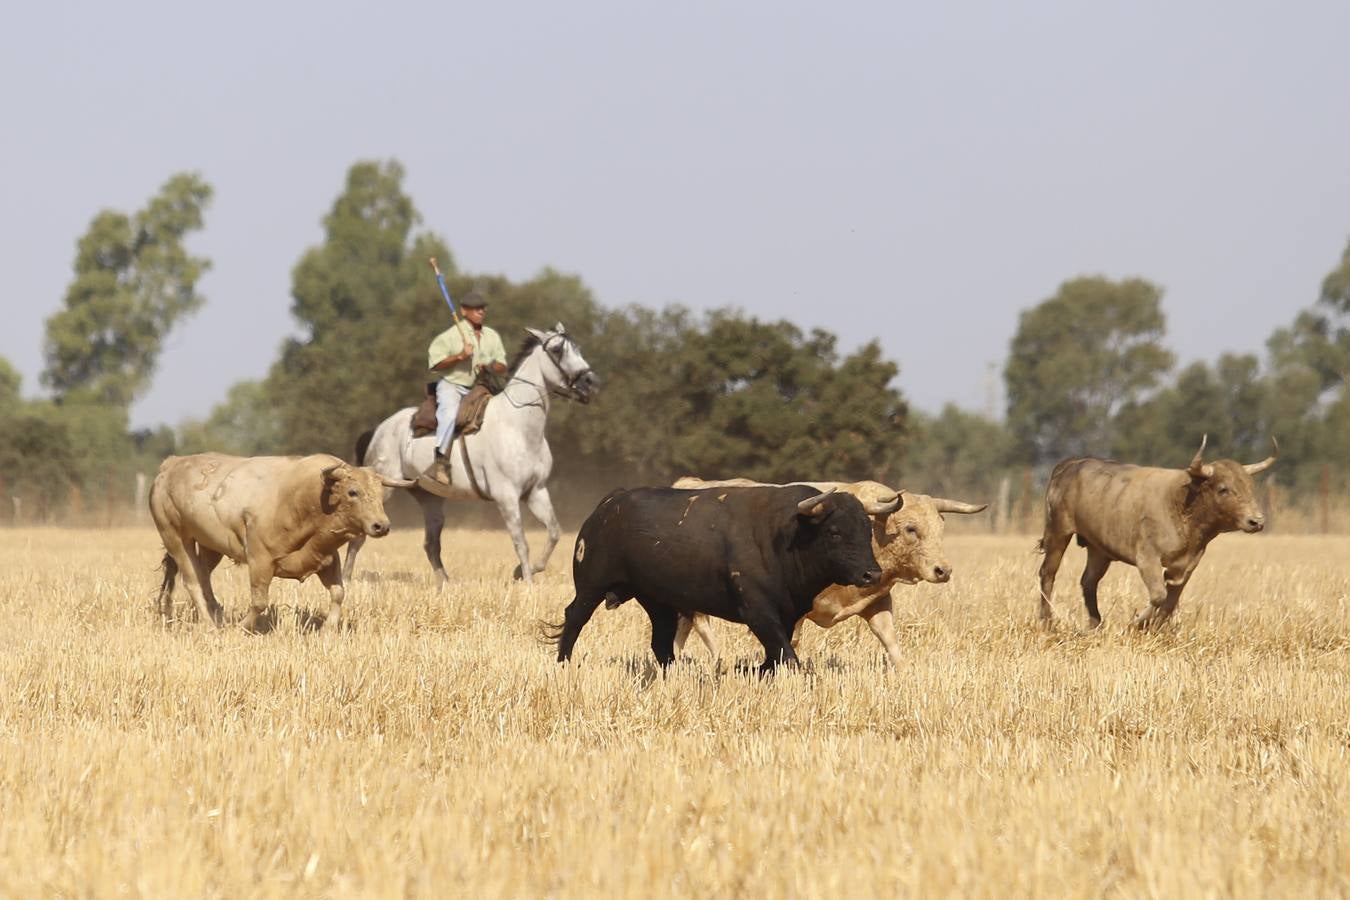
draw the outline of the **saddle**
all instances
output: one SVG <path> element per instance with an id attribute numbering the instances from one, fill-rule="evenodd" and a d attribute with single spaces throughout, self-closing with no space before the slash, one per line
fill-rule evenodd
<path id="1" fill-rule="evenodd" d="M 481 427 L 489 400 L 504 389 L 506 381 L 505 375 L 484 368 L 479 372 L 474 385 L 460 403 L 455 422 L 456 435 L 476 433 Z M 414 414 L 411 425 L 413 437 L 421 437 L 435 432 L 437 427 L 436 382 L 428 382 L 426 386 L 425 396 Z"/>

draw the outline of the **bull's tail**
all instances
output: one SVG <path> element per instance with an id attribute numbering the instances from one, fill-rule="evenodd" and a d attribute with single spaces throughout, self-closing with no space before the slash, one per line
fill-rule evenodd
<path id="1" fill-rule="evenodd" d="M 354 464 L 360 466 L 365 464 L 365 455 L 373 438 L 375 431 L 374 429 L 370 429 L 361 434 L 357 439 L 355 444 L 354 459 Z"/>
<path id="2" fill-rule="evenodd" d="M 178 573 L 178 565 L 171 555 L 165 552 L 161 566 L 163 576 L 157 600 L 160 613 L 165 622 L 172 619 L 172 593 L 176 577 Z"/>
<path id="3" fill-rule="evenodd" d="M 551 623 L 540 619 L 537 623 L 537 637 L 540 644 L 556 647 L 560 641 L 564 628 L 565 623 L 561 622 L 557 623 Z"/>
<path id="4" fill-rule="evenodd" d="M 1035 548 L 1035 552 L 1043 556 L 1046 552 L 1045 545 L 1045 540 L 1044 537 L 1038 540 Z M 1075 534 L 1074 537 L 1077 544 L 1083 548 L 1087 548 L 1088 544 L 1080 534 Z"/>

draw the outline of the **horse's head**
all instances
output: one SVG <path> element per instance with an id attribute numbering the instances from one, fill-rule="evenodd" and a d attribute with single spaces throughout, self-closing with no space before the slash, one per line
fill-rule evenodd
<path id="1" fill-rule="evenodd" d="M 540 367 L 544 379 L 552 391 L 587 404 L 599 388 L 600 380 L 583 356 L 576 340 L 566 333 L 562 322 L 557 322 L 551 331 L 541 331 L 530 328 L 525 329 L 539 342 L 539 350 L 548 361 Z"/>

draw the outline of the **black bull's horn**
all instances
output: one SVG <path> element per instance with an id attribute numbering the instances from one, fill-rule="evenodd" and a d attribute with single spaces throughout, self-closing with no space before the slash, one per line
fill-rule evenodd
<path id="1" fill-rule="evenodd" d="M 814 515 L 814 508 L 823 501 L 837 489 L 832 488 L 822 493 L 815 495 L 800 502 L 797 506 L 798 514 L 806 516 Z"/>

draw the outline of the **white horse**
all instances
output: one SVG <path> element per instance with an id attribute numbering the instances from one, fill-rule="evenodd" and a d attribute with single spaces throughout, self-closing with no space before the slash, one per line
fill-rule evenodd
<path id="1" fill-rule="evenodd" d="M 552 468 L 552 456 L 544 432 L 552 394 L 588 403 L 600 384 L 575 341 L 558 322 L 550 332 L 526 328 L 529 335 L 512 365 L 506 389 L 489 400 L 480 430 L 470 435 L 457 435 L 448 454 L 452 469 L 452 485 L 445 496 L 455 500 L 480 498 L 495 501 L 509 533 L 519 561 L 514 576 L 529 582 L 543 570 L 560 537 L 560 529 L 546 484 Z M 431 465 L 435 451 L 435 435 L 413 438 L 411 424 L 415 408 L 409 407 L 396 412 L 357 442 L 357 462 L 390 479 L 415 479 Z M 424 550 L 442 588 L 448 581 L 439 552 L 444 521 L 443 498 L 415 486 L 411 492 L 421 508 L 425 525 Z M 547 529 L 547 542 L 538 562 L 532 566 L 523 528 L 520 500 Z M 356 556 L 365 540 L 360 536 L 349 543 L 344 565 L 344 579 L 350 580 Z M 468 449 L 468 469 L 462 445 Z"/>

